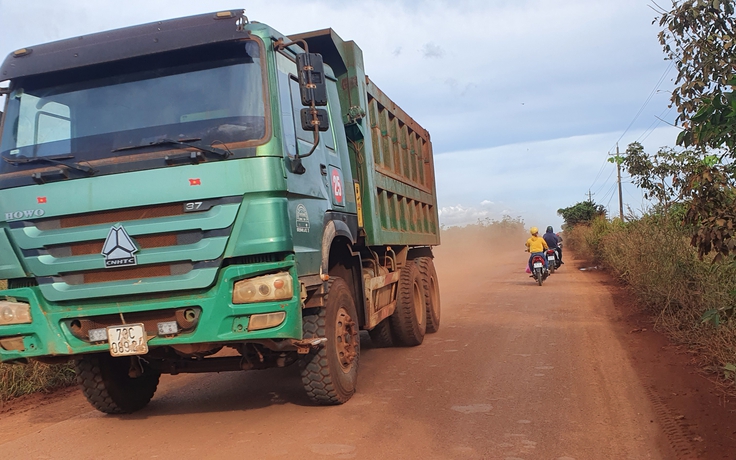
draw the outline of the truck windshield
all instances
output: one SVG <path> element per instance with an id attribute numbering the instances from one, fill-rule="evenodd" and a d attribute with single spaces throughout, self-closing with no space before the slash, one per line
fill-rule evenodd
<path id="1" fill-rule="evenodd" d="M 149 56 L 86 68 L 27 78 L 13 82 L 7 104 L 0 148 L 0 173 L 18 172 L 47 167 L 46 161 L 27 161 L 36 157 L 73 155 L 74 162 L 88 164 L 105 173 L 105 165 L 115 165 L 114 172 L 142 168 L 134 164 L 146 158 L 149 167 L 163 167 L 151 152 L 181 148 L 160 140 L 198 139 L 198 145 L 223 145 L 237 157 L 237 148 L 260 143 L 266 136 L 265 98 L 260 44 L 253 39 L 231 44 L 221 44 Z"/>

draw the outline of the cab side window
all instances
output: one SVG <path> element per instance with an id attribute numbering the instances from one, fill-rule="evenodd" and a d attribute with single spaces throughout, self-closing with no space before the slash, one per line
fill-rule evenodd
<path id="1" fill-rule="evenodd" d="M 290 85 L 290 75 L 296 74 L 296 64 L 280 53 L 277 53 L 278 82 L 280 101 L 281 122 L 283 133 L 282 140 L 284 150 L 288 155 L 293 157 L 297 152 L 295 123 L 293 113 L 292 101 Z"/>

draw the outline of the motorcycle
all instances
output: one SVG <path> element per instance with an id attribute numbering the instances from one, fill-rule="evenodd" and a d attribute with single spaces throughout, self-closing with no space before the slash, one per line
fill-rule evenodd
<path id="1" fill-rule="evenodd" d="M 532 276 L 537 282 L 540 287 L 549 275 L 549 271 L 545 266 L 545 261 L 542 255 L 536 254 L 532 256 Z"/>
<path id="2" fill-rule="evenodd" d="M 553 274 L 557 268 L 559 268 L 560 264 L 559 260 L 559 256 L 556 249 L 548 249 L 546 252 L 547 263 L 550 274 Z"/>
<path id="3" fill-rule="evenodd" d="M 561 244 L 556 248 L 546 250 L 546 255 L 548 263 L 548 267 L 550 274 L 554 273 L 558 269 L 559 269 L 562 264 L 561 259 Z"/>

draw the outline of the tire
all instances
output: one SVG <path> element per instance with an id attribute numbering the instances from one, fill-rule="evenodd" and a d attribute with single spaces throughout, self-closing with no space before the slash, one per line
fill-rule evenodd
<path id="1" fill-rule="evenodd" d="M 424 296 L 427 313 L 427 317 L 426 332 L 430 333 L 434 333 L 438 331 L 440 324 L 441 309 L 440 304 L 440 294 L 437 274 L 431 257 L 420 257 L 414 260 L 419 269 L 424 290 Z"/>
<path id="2" fill-rule="evenodd" d="M 342 404 L 348 401 L 356 391 L 360 349 L 359 328 L 354 300 L 346 283 L 339 277 L 331 278 L 324 307 L 312 309 L 313 313 L 305 313 L 303 317 L 303 338 L 327 337 L 326 343 L 316 351 L 312 351 L 302 358 L 302 383 L 309 398 L 314 402 L 321 405 L 331 405 Z"/>
<path id="3" fill-rule="evenodd" d="M 160 372 L 153 370 L 143 361 L 139 361 L 144 372 L 138 377 L 129 377 L 131 358 L 115 358 L 106 354 L 94 354 L 92 355 L 83 355 L 75 360 L 77 380 L 88 402 L 98 410 L 108 414 L 125 414 L 134 412 L 143 408 L 150 402 L 157 388 L 160 377 Z"/>
<path id="4" fill-rule="evenodd" d="M 539 286 L 542 286 L 544 280 L 542 271 L 539 269 L 535 269 L 536 276 L 535 276 Z"/>
<path id="5" fill-rule="evenodd" d="M 389 321 L 389 318 L 386 318 L 379 323 L 376 327 L 369 331 L 369 334 L 374 347 L 379 348 L 385 348 L 392 347 L 394 344 Z"/>
<path id="6" fill-rule="evenodd" d="M 556 268 L 555 266 L 555 262 L 550 263 L 548 260 L 549 269 L 549 273 L 552 274 L 553 274 Z"/>
<path id="7" fill-rule="evenodd" d="M 407 346 L 416 346 L 422 344 L 426 331 L 426 322 L 427 313 L 424 300 L 424 291 L 420 274 L 417 264 L 409 262 L 402 268 L 398 288 L 397 300 L 395 312 L 389 318 L 393 335 L 399 344 Z"/>

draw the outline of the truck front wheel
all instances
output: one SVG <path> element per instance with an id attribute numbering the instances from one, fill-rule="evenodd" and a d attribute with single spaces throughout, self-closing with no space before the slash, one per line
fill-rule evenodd
<path id="1" fill-rule="evenodd" d="M 427 315 L 424 292 L 421 276 L 417 264 L 409 260 L 402 269 L 398 285 L 396 308 L 394 312 L 389 318 L 394 337 L 400 343 L 407 346 L 416 346 L 422 343 L 425 335 L 427 322 Z"/>
<path id="2" fill-rule="evenodd" d="M 144 361 L 139 361 L 139 376 L 131 377 L 131 358 L 115 358 L 106 354 L 81 355 L 75 361 L 77 380 L 87 400 L 99 411 L 110 414 L 121 414 L 134 412 L 146 406 L 153 396 L 159 383 L 160 373 L 151 368 Z"/>
<path id="3" fill-rule="evenodd" d="M 333 405 L 346 403 L 355 392 L 356 388 L 360 349 L 359 328 L 354 300 L 346 283 L 339 276 L 330 279 L 328 292 L 324 307 L 313 309 L 313 313 L 304 312 L 303 321 L 303 339 L 323 337 L 328 339 L 321 348 L 306 355 L 302 361 L 302 382 L 309 398 L 314 402 L 321 405 Z"/>

